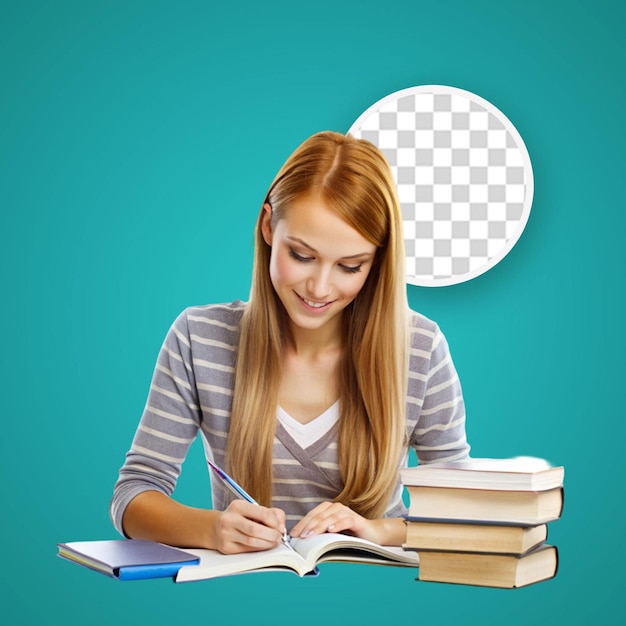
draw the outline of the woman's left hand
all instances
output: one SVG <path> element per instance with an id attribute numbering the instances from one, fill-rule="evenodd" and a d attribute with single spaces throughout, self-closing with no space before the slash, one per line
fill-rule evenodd
<path id="1" fill-rule="evenodd" d="M 290 533 L 292 537 L 305 538 L 329 532 L 338 533 L 347 531 L 351 534 L 380 544 L 381 538 L 377 528 L 376 520 L 369 520 L 361 516 L 343 504 L 335 502 L 323 502 L 312 510 L 294 526 Z"/>

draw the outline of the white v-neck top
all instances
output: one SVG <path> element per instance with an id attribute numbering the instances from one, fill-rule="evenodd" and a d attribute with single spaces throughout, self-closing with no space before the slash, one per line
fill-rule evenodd
<path id="1" fill-rule="evenodd" d="M 317 441 L 331 429 L 339 421 L 339 400 L 338 400 L 320 415 L 309 422 L 305 424 L 300 423 L 279 406 L 277 412 L 278 419 L 290 435 L 298 444 L 301 448 L 305 449 Z"/>

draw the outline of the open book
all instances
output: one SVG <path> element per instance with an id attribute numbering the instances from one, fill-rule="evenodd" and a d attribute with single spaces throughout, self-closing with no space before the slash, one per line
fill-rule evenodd
<path id="1" fill-rule="evenodd" d="M 187 548 L 186 551 L 200 557 L 200 564 L 181 568 L 176 577 L 176 582 L 185 582 L 258 571 L 292 571 L 300 576 L 308 575 L 317 573 L 317 565 L 324 562 L 344 562 L 417 567 L 419 563 L 417 553 L 405 551 L 400 547 L 382 546 L 362 539 L 340 534 L 327 533 L 305 539 L 292 538 L 290 542 L 293 550 L 282 544 L 270 550 L 231 555 L 225 555 L 213 550 Z"/>

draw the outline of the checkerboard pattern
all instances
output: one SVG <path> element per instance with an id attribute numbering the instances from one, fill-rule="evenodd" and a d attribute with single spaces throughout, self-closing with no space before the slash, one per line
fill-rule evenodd
<path id="1" fill-rule="evenodd" d="M 509 120 L 491 104 L 470 92 L 443 86 L 423 86 L 403 90 L 384 98 L 361 115 L 349 130 L 352 135 L 371 141 L 382 150 L 390 164 L 396 180 L 403 217 L 408 283 L 424 286 L 440 286 L 458 283 L 478 276 L 498 263 L 516 243 L 526 224 L 532 203 L 533 179 L 530 160 L 523 141 Z"/>

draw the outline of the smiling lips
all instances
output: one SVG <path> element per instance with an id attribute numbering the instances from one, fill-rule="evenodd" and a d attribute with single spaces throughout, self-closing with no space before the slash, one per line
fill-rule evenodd
<path id="1" fill-rule="evenodd" d="M 305 305 L 307 309 L 312 310 L 316 312 L 320 312 L 328 308 L 332 305 L 334 301 L 328 302 L 318 302 L 307 299 L 303 297 L 296 293 L 297 296 L 301 302 Z"/>

